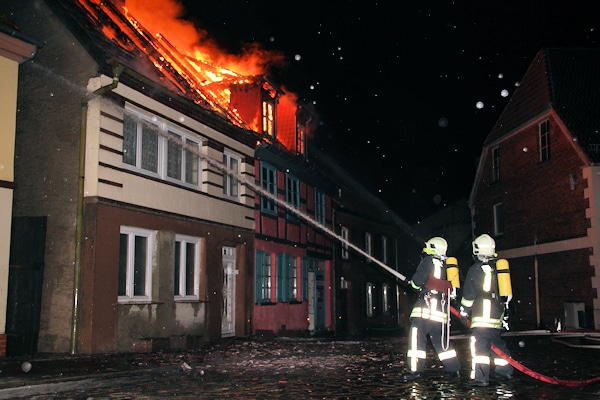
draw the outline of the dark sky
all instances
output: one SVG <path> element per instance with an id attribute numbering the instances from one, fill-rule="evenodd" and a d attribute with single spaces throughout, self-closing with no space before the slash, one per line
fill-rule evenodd
<path id="1" fill-rule="evenodd" d="M 223 48 L 233 52 L 239 51 L 244 43 L 258 43 L 266 49 L 284 53 L 287 63 L 271 71 L 276 80 L 304 101 L 313 103 L 321 121 L 315 144 L 337 158 L 344 167 L 408 221 L 412 222 L 461 197 L 469 195 L 482 143 L 510 98 L 534 56 L 543 47 L 596 47 L 599 42 L 600 19 L 591 2 L 527 0 L 494 2 L 484 1 L 377 1 L 355 0 L 291 2 L 287 1 L 231 0 L 215 1 L 183 0 L 186 18 L 202 29 Z"/>

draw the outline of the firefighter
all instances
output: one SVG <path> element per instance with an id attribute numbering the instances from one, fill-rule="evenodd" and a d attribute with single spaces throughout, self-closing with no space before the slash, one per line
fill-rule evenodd
<path id="1" fill-rule="evenodd" d="M 505 343 L 500 335 L 508 307 L 508 303 L 512 297 L 512 293 L 501 293 L 499 289 L 496 263 L 500 261 L 500 265 L 507 265 L 506 260 L 498 260 L 495 251 L 495 240 L 487 234 L 482 234 L 472 242 L 474 263 L 469 269 L 465 280 L 462 286 L 462 297 L 460 303 L 460 312 L 465 317 L 470 317 L 472 333 L 470 341 L 472 360 L 472 368 L 470 376 L 472 386 L 489 386 L 490 368 L 493 359 L 496 377 L 500 379 L 512 379 L 513 368 L 507 361 L 500 357 L 492 354 L 492 344 L 508 355 L 510 354 Z M 501 279 L 506 279 L 509 275 L 503 275 Z M 509 271 L 503 270 L 504 274 Z"/>
<path id="2" fill-rule="evenodd" d="M 446 252 L 448 246 L 446 240 L 440 237 L 433 237 L 425 243 L 420 262 L 414 274 L 409 282 L 413 288 L 418 291 L 418 298 L 410 314 L 411 323 L 408 340 L 407 358 L 410 371 L 402 375 L 402 380 L 411 381 L 423 378 L 426 359 L 426 349 L 428 336 L 439 359 L 444 365 L 444 377 L 449 378 L 460 378 L 460 364 L 455 350 L 449 339 L 449 305 L 450 297 L 455 296 L 455 290 L 447 279 L 446 272 Z"/>

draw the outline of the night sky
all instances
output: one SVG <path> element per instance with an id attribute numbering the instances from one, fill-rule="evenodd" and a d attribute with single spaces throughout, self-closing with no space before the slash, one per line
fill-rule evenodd
<path id="1" fill-rule="evenodd" d="M 482 144 L 536 53 L 543 47 L 596 47 L 599 42 L 600 19 L 591 2 L 533 0 L 493 2 L 483 1 L 425 2 L 345 0 L 335 1 L 217 1 L 183 0 L 183 16 L 229 53 L 240 53 L 249 42 L 269 51 L 284 55 L 285 63 L 272 67 L 271 75 L 289 91 L 296 93 L 301 100 L 314 105 L 320 122 L 313 144 L 336 158 L 345 168 L 410 223 L 470 193 Z"/>

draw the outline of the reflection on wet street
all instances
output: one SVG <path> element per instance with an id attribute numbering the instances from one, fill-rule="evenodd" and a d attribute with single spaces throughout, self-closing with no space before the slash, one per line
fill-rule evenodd
<path id="1" fill-rule="evenodd" d="M 406 369 L 405 363 L 406 341 L 405 337 L 387 337 L 366 340 L 304 339 L 285 338 L 270 340 L 253 340 L 233 339 L 217 344 L 211 344 L 198 351 L 177 353 L 144 354 L 136 355 L 133 363 L 131 355 L 114 356 L 112 363 L 104 359 L 103 366 L 96 370 L 111 369 L 112 374 L 87 375 L 76 384 L 72 384 L 73 380 L 28 387 L 30 392 L 6 391 L 13 398 L 46 399 L 153 399 L 157 398 L 210 399 L 234 398 L 239 399 L 496 399 L 579 399 L 600 398 L 600 384 L 569 387 L 546 383 L 516 370 L 514 379 L 509 381 L 491 381 L 489 387 L 473 388 L 468 385 L 470 358 L 467 337 L 458 337 L 453 339 L 462 363 L 462 379 L 452 380 L 443 378 L 441 364 L 431 349 L 428 354 L 427 373 L 421 381 L 405 382 L 399 377 Z M 547 337 L 506 337 L 513 358 L 537 373 L 562 380 L 579 381 L 600 376 L 600 350 L 573 347 L 553 342 Z M 127 363 L 118 364 L 119 357 L 128 359 Z M 140 368 L 152 364 L 154 368 Z"/>

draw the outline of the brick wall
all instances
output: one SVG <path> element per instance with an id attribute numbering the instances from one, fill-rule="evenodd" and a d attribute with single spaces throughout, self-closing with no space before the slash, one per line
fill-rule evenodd
<path id="1" fill-rule="evenodd" d="M 493 232 L 494 222 L 493 205 L 501 202 L 504 215 L 504 234 L 496 239 L 498 249 L 531 246 L 536 238 L 538 243 L 550 242 L 585 236 L 590 223 L 585 214 L 588 205 L 583 193 L 585 186 L 582 173 L 583 162 L 569 139 L 570 135 L 563 133 L 554 119 L 550 118 L 550 137 L 551 157 L 549 161 L 539 162 L 537 139 L 539 134 L 535 123 L 499 143 L 500 163 L 500 180 L 492 183 L 491 148 L 486 152 L 480 185 L 474 201 L 476 213 L 474 219 L 476 233 Z"/>

